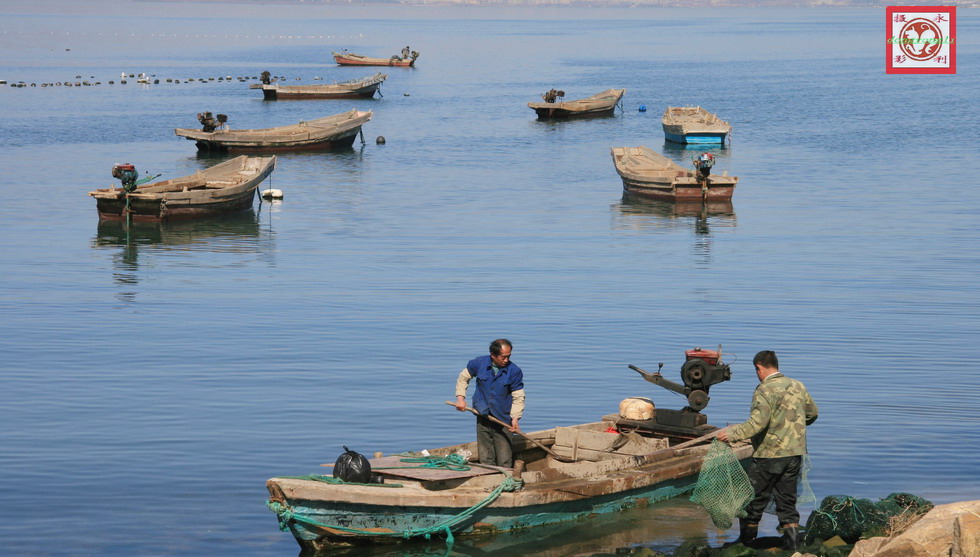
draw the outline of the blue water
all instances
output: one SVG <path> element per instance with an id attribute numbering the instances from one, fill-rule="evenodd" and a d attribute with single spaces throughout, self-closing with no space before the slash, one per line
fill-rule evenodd
<path id="1" fill-rule="evenodd" d="M 446 407 L 458 370 L 497 336 L 510 338 L 528 385 L 525 431 L 597 420 L 629 395 L 651 396 L 659 407 L 681 408 L 683 400 L 640 380 L 628 362 L 678 380 L 684 349 L 723 345 L 734 379 L 713 388 L 706 413 L 716 426 L 744 420 L 756 381 L 750 359 L 758 349 L 776 349 L 785 373 L 806 382 L 822 413 L 809 434 L 816 496 L 840 493 L 875 498 L 906 490 L 940 503 L 980 498 L 978 388 L 980 190 L 971 172 L 980 135 L 976 110 L 979 18 L 960 9 L 957 75 L 886 76 L 882 51 L 884 9 L 553 10 L 121 3 L 0 5 L 0 78 L 39 86 L 1 87 L 0 322 L 0 547 L 9 555 L 296 555 L 297 547 L 264 506 L 266 478 L 323 471 L 347 446 L 365 453 L 419 449 L 471 440 L 473 421 Z M 213 165 L 172 129 L 197 126 L 196 112 L 222 112 L 236 128 L 271 127 L 352 109 L 375 111 L 354 149 L 345 152 L 281 155 L 271 182 L 286 198 L 229 219 L 161 225 L 100 225 L 88 191 L 113 183 L 109 169 L 118 161 L 169 179 Z M 709 215 L 624 197 L 608 151 L 612 146 L 649 146 L 686 165 L 697 152 L 664 142 L 659 118 L 665 106 L 702 105 L 733 123 L 733 138 L 715 168 L 740 177 L 731 209 Z M 634 544 L 669 549 L 689 537 L 726 539 L 696 506 L 679 501 L 566 531 L 544 529 L 495 541 L 496 554 L 568 554 L 568 539 L 594 553 Z M 387 57 L 407 44 L 422 53 L 416 69 L 390 68 L 379 100 L 265 102 L 236 78 L 268 71 L 298 83 L 343 80 L 372 72 L 332 64 L 332 49 Z M 578 99 L 610 87 L 627 88 L 622 110 L 609 119 L 539 122 L 525 105 L 553 86 Z M 158 85 L 118 84 L 120 72 L 153 74 Z M 41 87 L 42 82 L 102 81 L 91 87 Z M 456 544 L 457 554 L 477 554 L 481 545 Z M 437 542 L 411 551 L 440 552 Z"/>

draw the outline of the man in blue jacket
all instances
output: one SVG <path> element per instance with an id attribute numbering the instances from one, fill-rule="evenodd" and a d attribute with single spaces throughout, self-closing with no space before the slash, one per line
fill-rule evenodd
<path id="1" fill-rule="evenodd" d="M 472 359 L 458 376 L 456 386 L 456 408 L 460 411 L 466 411 L 466 390 L 471 380 L 476 378 L 476 386 L 472 401 L 473 408 L 479 413 L 477 417 L 477 441 L 480 463 L 513 468 L 513 451 L 511 443 L 511 432 L 519 431 L 519 420 L 523 414 L 525 399 L 522 370 L 511 361 L 512 343 L 506 339 L 496 339 L 489 345 L 490 354 Z M 501 421 L 510 424 L 509 429 L 487 419 L 491 415 Z"/>

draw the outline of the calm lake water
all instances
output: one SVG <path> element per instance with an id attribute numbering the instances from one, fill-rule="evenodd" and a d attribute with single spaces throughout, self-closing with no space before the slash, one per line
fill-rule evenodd
<path id="1" fill-rule="evenodd" d="M 959 10 L 958 75 L 885 75 L 882 51 L 884 9 L 528 10 L 404 7 L 254 6 L 0 1 L 0 78 L 38 87 L 0 87 L 0 194 L 0 385 L 0 545 L 8 555 L 295 555 L 298 547 L 265 507 L 267 477 L 320 472 L 348 446 L 361 452 L 415 450 L 472 439 L 473 421 L 447 407 L 458 370 L 496 337 L 509 337 L 527 380 L 525 431 L 598 420 L 627 396 L 649 396 L 662 408 L 681 408 L 685 401 L 640 379 L 629 362 L 678 381 L 685 348 L 723 344 L 734 378 L 713 388 L 706 413 L 715 426 L 745 420 L 756 379 L 750 361 L 757 350 L 776 349 L 785 373 L 806 382 L 822 413 L 810 434 L 814 492 L 880 498 L 904 490 L 940 503 L 980 498 L 977 340 L 980 336 L 980 189 L 971 170 L 980 138 L 976 106 L 980 20 L 972 10 Z M 281 155 L 271 182 L 286 198 L 239 216 L 200 222 L 126 227 L 99 223 L 89 191 L 112 183 L 111 165 L 131 161 L 141 171 L 175 178 L 212 165 L 172 128 L 197 126 L 198 111 L 223 112 L 235 128 L 272 127 L 355 108 L 375 111 L 361 142 L 344 152 Z M 733 139 L 715 167 L 741 177 L 730 210 L 709 214 L 624 197 L 609 148 L 644 144 L 686 165 L 697 152 L 665 144 L 659 116 L 667 105 L 701 105 L 733 123 Z M 678 499 L 643 511 L 453 547 L 455 555 L 588 554 L 634 545 L 671 549 L 687 538 L 727 539 L 695 505 Z M 297 84 L 349 79 L 373 72 L 333 65 L 332 49 L 386 57 L 407 44 L 422 53 L 416 69 L 390 68 L 379 100 L 265 102 L 236 77 L 271 72 Z M 541 123 L 525 105 L 553 86 L 578 99 L 611 87 L 628 89 L 615 117 Z M 442 541 L 394 550 L 359 550 L 355 555 L 441 554 Z M 155 75 L 159 85 L 118 84 L 121 72 Z M 101 81 L 90 87 L 40 87 L 41 82 Z"/>

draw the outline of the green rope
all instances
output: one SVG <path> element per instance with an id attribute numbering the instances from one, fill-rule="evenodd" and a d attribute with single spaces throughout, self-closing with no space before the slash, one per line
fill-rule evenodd
<path id="1" fill-rule="evenodd" d="M 523 482 L 515 479 L 505 472 L 500 472 L 505 475 L 504 480 L 483 500 L 453 516 L 429 527 L 408 529 L 402 532 L 378 532 L 325 524 L 298 514 L 289 506 L 269 499 L 266 503 L 267 507 L 278 515 L 280 530 L 287 531 L 290 521 L 298 522 L 317 527 L 331 529 L 358 535 L 367 535 L 410 538 L 420 536 L 430 539 L 432 534 L 445 531 L 447 538 L 447 543 L 452 544 L 454 540 L 451 528 L 469 519 L 480 510 L 493 503 L 503 491 L 515 491 L 523 487 Z M 365 485 L 385 485 L 383 484 L 361 484 Z M 307 479 L 307 477 L 299 477 L 296 479 Z"/>
<path id="2" fill-rule="evenodd" d="M 425 468 L 444 469 L 456 471 L 467 471 L 471 469 L 466 460 L 463 456 L 456 454 L 452 454 L 446 457 L 426 456 L 415 458 L 402 458 L 399 462 L 421 464 L 421 466 L 387 467 L 376 467 L 376 469 Z"/>

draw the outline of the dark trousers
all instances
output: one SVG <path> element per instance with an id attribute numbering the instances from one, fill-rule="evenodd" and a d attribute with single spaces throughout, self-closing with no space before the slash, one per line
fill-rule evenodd
<path id="1" fill-rule="evenodd" d="M 798 483 L 802 460 L 801 456 L 792 456 L 776 458 L 754 458 L 748 474 L 756 495 L 746 508 L 746 523 L 756 524 L 760 521 L 761 517 L 771 498 L 775 500 L 776 512 L 780 525 L 798 523 L 800 516 L 796 508 Z"/>
<path id="2" fill-rule="evenodd" d="M 477 443 L 480 463 L 510 468 L 513 468 L 513 450 L 511 442 L 511 433 L 502 426 L 490 421 L 486 416 L 478 416 L 476 429 Z"/>

